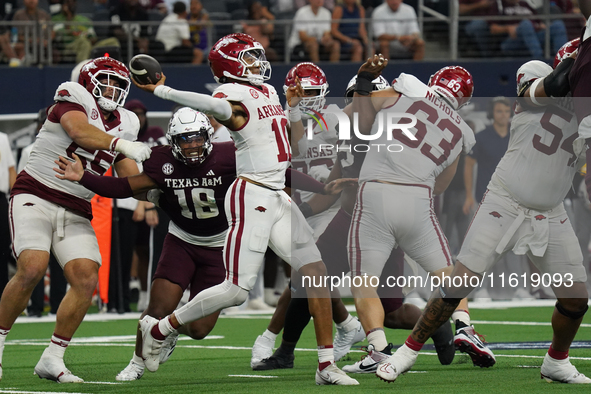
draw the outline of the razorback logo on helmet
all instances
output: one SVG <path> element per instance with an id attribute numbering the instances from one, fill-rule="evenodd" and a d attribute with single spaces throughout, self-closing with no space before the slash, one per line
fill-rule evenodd
<path id="1" fill-rule="evenodd" d="M 580 38 L 578 37 L 564 44 L 557 52 L 555 56 L 554 62 L 552 67 L 555 68 L 561 62 L 566 58 L 570 56 L 577 51 L 580 44 Z"/>
<path id="2" fill-rule="evenodd" d="M 69 92 L 67 91 L 69 90 L 63 89 L 59 91 L 58 92 L 58 96 L 63 97 L 67 97 L 71 96 Z"/>
<path id="3" fill-rule="evenodd" d="M 544 215 L 540 214 L 538 216 L 537 214 L 534 218 L 538 221 L 540 221 L 546 219 L 546 217 Z"/>
<path id="4" fill-rule="evenodd" d="M 237 43 L 238 41 L 237 39 L 230 37 L 228 37 L 226 36 L 218 42 L 214 49 L 216 50 L 216 51 L 225 46 L 232 43 Z"/>
<path id="5" fill-rule="evenodd" d="M 493 211 L 488 214 L 491 215 L 496 218 L 500 218 L 503 216 L 496 211 Z"/>
<path id="6" fill-rule="evenodd" d="M 214 95 L 215 98 L 225 99 L 224 98 L 228 97 L 227 95 L 222 92 L 219 92 Z"/>

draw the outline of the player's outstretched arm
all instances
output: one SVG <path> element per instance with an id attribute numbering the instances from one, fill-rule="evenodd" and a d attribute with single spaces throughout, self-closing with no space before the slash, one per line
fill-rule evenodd
<path id="1" fill-rule="evenodd" d="M 140 142 L 133 142 L 124 140 L 119 138 L 115 138 L 94 126 L 88 123 L 88 117 L 83 111 L 69 111 L 60 117 L 60 124 L 74 142 L 83 148 L 90 150 L 110 150 L 122 153 L 132 160 L 139 161 L 143 161 L 150 157 L 151 151 L 147 145 Z"/>
<path id="2" fill-rule="evenodd" d="M 363 134 L 369 134 L 377 113 L 380 108 L 381 110 L 382 99 L 377 100 L 372 96 L 373 86 L 373 80 L 378 77 L 386 66 L 389 61 L 380 54 L 376 54 L 365 62 L 360 68 L 357 75 L 357 81 L 354 93 L 352 105 L 352 112 L 359 117 L 359 132 Z"/>
<path id="3" fill-rule="evenodd" d="M 299 107 L 299 103 L 304 95 L 303 89 L 300 84 L 299 77 L 295 76 L 295 85 L 289 87 L 286 92 L 286 96 L 288 107 L 288 117 L 290 121 L 290 139 L 293 156 L 296 157 L 300 155 L 298 143 L 304 136 L 305 131 L 301 117 L 301 111 Z"/>
<path id="4" fill-rule="evenodd" d="M 59 166 L 53 168 L 56 173 L 56 177 L 63 180 L 78 182 L 86 188 L 102 196 L 112 198 L 123 198 L 132 197 L 138 194 L 145 193 L 149 190 L 159 187 L 148 175 L 143 172 L 129 177 L 122 178 L 98 176 L 84 170 L 79 157 L 73 153 L 74 162 L 62 156 L 54 162 Z"/>

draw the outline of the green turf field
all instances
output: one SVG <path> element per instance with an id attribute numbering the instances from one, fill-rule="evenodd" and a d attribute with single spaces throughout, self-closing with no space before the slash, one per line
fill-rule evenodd
<path id="1" fill-rule="evenodd" d="M 307 393 L 311 390 L 326 392 L 370 392 L 393 391 L 397 393 L 494 393 L 591 392 L 591 388 L 557 383 L 549 384 L 540 379 L 540 367 L 545 349 L 495 350 L 497 364 L 489 369 L 474 368 L 468 356 L 457 353 L 452 366 L 440 366 L 433 351 L 422 352 L 411 372 L 401 377 L 393 384 L 384 383 L 373 375 L 355 375 L 361 386 L 349 387 L 319 387 L 315 385 L 316 353 L 312 323 L 306 329 L 298 346 L 294 369 L 274 371 L 254 372 L 249 367 L 250 349 L 257 335 L 263 332 L 270 316 L 243 316 L 220 319 L 210 338 L 200 341 L 180 340 L 172 357 L 155 373 L 146 372 L 140 381 L 120 383 L 115 381 L 116 374 L 128 364 L 133 350 L 133 337 L 138 320 L 122 320 L 83 322 L 66 354 L 66 364 L 71 371 L 85 380 L 84 384 L 59 384 L 33 376 L 33 370 L 52 333 L 54 323 L 21 323 L 14 326 L 8 338 L 3 357 L 4 376 L 0 384 L 0 393 L 50 392 L 95 393 Z M 490 343 L 549 341 L 553 332 L 548 324 L 552 307 L 471 310 L 471 315 L 477 329 Z M 572 350 L 570 356 L 580 372 L 591 375 L 591 348 Z M 591 342 L 591 315 L 587 314 L 576 340 Z M 387 330 L 388 339 L 396 345 L 400 345 L 410 332 Z M 365 354 L 358 350 L 349 354 L 350 361 L 339 361 L 339 367 L 357 360 Z M 533 325 L 526 322 L 538 322 L 544 325 Z"/>

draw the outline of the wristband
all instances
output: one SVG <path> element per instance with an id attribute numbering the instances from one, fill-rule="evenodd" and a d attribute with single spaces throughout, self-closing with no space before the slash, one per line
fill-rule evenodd
<path id="1" fill-rule="evenodd" d="M 374 75 L 369 72 L 365 71 L 357 74 L 357 81 L 355 91 L 359 94 L 364 96 L 368 96 L 373 90 L 373 85 Z"/>
<path id="2" fill-rule="evenodd" d="M 307 218 L 314 215 L 313 211 L 311 207 L 308 203 L 304 202 L 298 206 L 305 218 Z"/>
<path id="3" fill-rule="evenodd" d="M 117 143 L 120 138 L 116 137 L 111 140 L 109 147 L 109 151 L 111 152 L 115 152 L 115 150 Z"/>
<path id="4" fill-rule="evenodd" d="M 529 88 L 529 95 L 531 100 L 534 105 L 538 106 L 542 106 L 545 105 L 539 102 L 538 102 L 535 96 L 535 91 L 540 83 L 542 82 L 544 78 L 538 78 L 533 82 Z"/>
<path id="5" fill-rule="evenodd" d="M 291 124 L 292 123 L 293 123 L 301 121 L 301 111 L 299 105 L 294 106 L 296 107 L 288 107 L 288 118 Z"/>

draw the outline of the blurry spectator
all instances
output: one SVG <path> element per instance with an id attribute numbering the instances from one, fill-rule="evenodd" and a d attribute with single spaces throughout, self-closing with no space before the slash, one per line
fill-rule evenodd
<path id="1" fill-rule="evenodd" d="M 412 58 L 415 60 L 422 60 L 424 57 L 425 43 L 421 38 L 415 10 L 410 6 L 403 3 L 403 0 L 384 0 L 383 4 L 374 9 L 372 15 L 372 19 L 374 36 L 378 43 L 378 51 L 387 58 Z"/>
<path id="2" fill-rule="evenodd" d="M 332 14 L 332 19 L 337 20 L 342 19 L 342 22 L 333 22 L 331 32 L 333 36 L 341 42 L 341 51 L 350 53 L 350 60 L 354 62 L 358 62 L 362 61 L 364 48 L 368 46 L 368 40 L 367 31 L 364 23 L 356 22 L 350 23 L 346 23 L 348 19 L 365 19 L 365 10 L 358 0 L 341 0 L 342 5 L 336 5 Z"/>
<path id="3" fill-rule="evenodd" d="M 119 46 L 119 41 L 115 38 L 111 38 L 103 40 L 98 44 L 96 34 L 92 26 L 92 21 L 85 16 L 76 14 L 77 4 L 77 0 L 62 0 L 62 5 L 61 12 L 51 18 L 54 23 L 55 39 L 61 62 L 80 62 L 85 59 L 89 59 L 92 47 L 95 43 L 102 46 L 112 45 Z"/>
<path id="4" fill-rule="evenodd" d="M 517 19 L 509 20 L 489 21 L 490 31 L 492 35 L 500 36 L 502 40 L 500 45 L 502 54 L 512 56 L 526 56 L 538 59 L 544 57 L 544 52 L 543 48 L 545 40 L 545 33 L 546 25 L 539 20 L 525 19 L 523 17 L 531 16 L 536 14 L 534 10 L 524 1 L 520 0 L 501 0 L 494 3 L 490 10 L 490 15 L 509 16 L 516 16 Z M 550 26 L 550 34 L 552 55 L 556 53 L 564 43 L 568 42 L 565 25 L 562 20 L 552 20 Z"/>
<path id="5" fill-rule="evenodd" d="M 262 45 L 265 50 L 265 54 L 268 60 L 273 62 L 277 60 L 277 54 L 275 50 L 270 47 L 272 37 L 274 29 L 274 25 L 272 23 L 268 23 L 269 20 L 274 20 L 275 18 L 262 4 L 259 0 L 251 2 L 248 6 L 248 21 L 242 22 L 243 32 L 250 35 Z"/>
<path id="6" fill-rule="evenodd" d="M 572 0 L 553 0 L 550 4 L 550 9 L 551 13 L 556 14 L 576 14 L 580 16 L 579 18 L 569 18 L 563 20 L 565 24 L 567 31 L 568 40 L 571 40 L 580 36 L 581 30 L 585 25 L 585 20 L 580 11 L 578 7 L 578 1 L 575 8 Z"/>
<path id="7" fill-rule="evenodd" d="M 482 57 L 487 57 L 492 55 L 494 46 L 492 42 L 493 39 L 490 30 L 489 23 L 485 20 L 470 20 L 463 27 L 466 33 L 477 45 Z M 497 0 L 459 0 L 459 16 L 483 16 L 490 15 L 490 10 L 493 4 Z"/>
<path id="8" fill-rule="evenodd" d="M 190 34 L 189 25 L 187 19 L 187 12 L 185 3 L 181 1 L 176 1 L 173 6 L 173 12 L 164 18 L 157 31 L 155 39 L 164 44 L 165 53 L 163 58 L 166 62 L 187 63 L 191 62 L 196 64 L 195 60 L 201 60 L 194 58 L 193 50 L 193 46 L 190 40 Z"/>
<path id="9" fill-rule="evenodd" d="M 21 65 L 20 59 L 17 58 L 15 53 L 10 43 L 10 26 L 0 25 L 0 50 L 9 60 L 9 67 L 17 67 Z M 17 1 L 15 0 L 0 0 L 0 21 L 4 21 L 11 20 L 13 13 L 16 9 Z"/>
<path id="10" fill-rule="evenodd" d="M 295 7 L 296 11 L 303 7 L 306 6 L 307 0 L 293 0 Z M 325 0 L 323 6 L 329 10 L 333 9 L 335 5 L 335 0 Z"/>
<path id="11" fill-rule="evenodd" d="M 8 266 L 9 262 L 13 262 L 10 246 L 11 240 L 9 228 L 8 203 L 8 197 L 16 179 L 16 164 L 11 149 L 7 134 L 0 132 L 0 295 L 4 289 L 8 281 Z"/>
<path id="12" fill-rule="evenodd" d="M 294 0 L 272 0 L 271 10 L 276 14 L 283 13 L 295 12 L 296 8 Z"/>
<path id="13" fill-rule="evenodd" d="M 130 50 L 132 54 L 141 53 L 149 54 L 156 57 L 164 52 L 164 45 L 158 41 L 149 39 L 149 30 L 147 25 L 140 25 L 139 23 L 123 24 L 120 22 L 145 22 L 149 21 L 148 13 L 146 9 L 142 7 L 138 0 L 120 0 L 119 5 L 111 11 L 110 19 L 112 23 L 111 30 L 111 35 L 115 37 L 119 40 L 124 58 L 130 58 Z M 128 48 L 128 34 L 132 34 L 133 48 Z"/>
<path id="14" fill-rule="evenodd" d="M 489 126 L 482 131 L 476 134 L 476 143 L 471 151 L 465 160 L 464 174 L 465 194 L 465 200 L 463 210 L 464 214 L 469 214 L 474 210 L 477 200 L 479 203 L 487 189 L 488 184 L 498 164 L 507 150 L 510 136 L 509 131 L 511 115 L 511 103 L 506 97 L 496 97 L 491 100 L 487 113 L 487 117 L 492 121 L 492 125 Z M 476 179 L 476 187 L 473 189 L 474 167 L 478 163 Z"/>
<path id="15" fill-rule="evenodd" d="M 206 27 L 209 20 L 209 17 L 200 0 L 191 0 L 190 7 L 190 13 L 188 17 L 192 46 L 193 44 L 193 63 L 198 64 L 202 63 L 203 57 L 207 47 L 207 29 Z"/>
<path id="16" fill-rule="evenodd" d="M 340 42 L 332 38 L 331 31 L 331 20 L 332 16 L 329 10 L 323 7 L 324 0 L 309 0 L 309 4 L 299 9 L 296 13 L 294 18 L 293 27 L 289 43 L 289 48 L 295 52 L 299 52 L 302 48 L 312 62 L 316 63 L 320 61 L 320 52 L 322 51 L 329 54 L 329 60 L 332 62 L 338 62 L 340 57 Z"/>
<path id="17" fill-rule="evenodd" d="M 140 0 L 140 3 L 142 7 L 149 11 L 153 10 L 158 12 L 163 15 L 167 15 L 168 13 L 168 8 L 166 3 L 162 0 Z"/>
<path id="18" fill-rule="evenodd" d="M 43 32 L 48 26 L 47 22 L 51 19 L 50 15 L 45 11 L 38 8 L 38 0 L 23 0 L 24 7 L 16 11 L 13 17 L 13 21 L 35 21 L 36 23 L 32 30 L 31 27 L 19 26 L 17 28 L 18 38 L 14 47 L 16 55 L 16 57 L 22 61 L 24 59 L 26 50 L 26 45 L 30 46 L 35 44 L 34 37 L 36 36 L 38 42 Z M 25 43 L 25 30 L 29 28 L 29 39 L 28 43 Z M 44 40 L 45 46 L 47 46 L 47 41 Z"/>
<path id="19" fill-rule="evenodd" d="M 229 132 L 227 128 L 221 124 L 212 116 L 208 115 L 208 118 L 214 130 L 214 133 L 211 139 L 212 142 L 224 142 L 233 141 Z"/>

